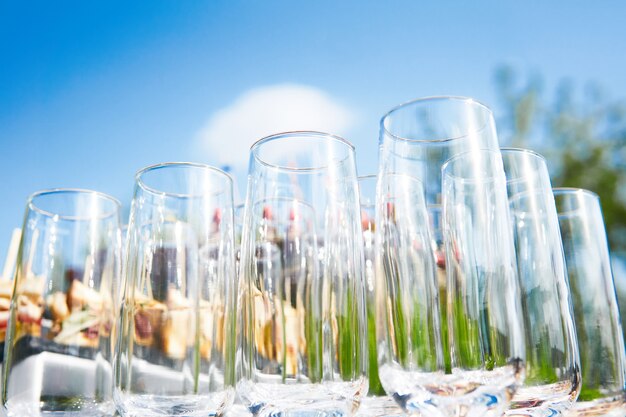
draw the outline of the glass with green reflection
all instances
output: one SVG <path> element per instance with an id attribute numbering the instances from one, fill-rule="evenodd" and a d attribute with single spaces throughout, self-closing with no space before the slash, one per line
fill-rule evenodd
<path id="1" fill-rule="evenodd" d="M 449 158 L 464 152 L 484 149 L 497 151 L 499 147 L 493 115 L 489 108 L 476 100 L 466 97 L 441 96 L 421 98 L 398 105 L 382 117 L 380 124 L 379 153 L 379 174 L 392 173 L 411 175 L 422 182 L 427 209 L 431 215 L 430 230 L 433 251 L 437 261 L 437 273 L 439 280 L 441 323 L 444 324 L 441 334 L 446 372 L 451 373 L 450 358 L 448 350 L 448 335 L 445 325 L 447 321 L 445 274 L 446 267 L 441 237 L 440 207 L 442 195 L 442 184 L 441 167 Z"/>
<path id="2" fill-rule="evenodd" d="M 554 188 L 554 193 L 570 286 L 581 361 L 582 377 L 582 388 L 576 404 L 568 412 L 568 416 L 625 416 L 626 412 L 624 406 L 626 361 L 624 357 L 624 345 L 604 223 L 598 196 L 587 190 L 571 188 Z"/>
<path id="3" fill-rule="evenodd" d="M 448 330 L 452 376 L 444 379 L 452 396 L 459 396 L 457 400 L 480 415 L 500 415 L 508 406 L 524 377 L 525 347 L 522 326 L 522 315 L 516 271 L 512 232 L 510 228 L 506 183 L 500 153 L 478 150 L 460 154 L 450 159 L 442 168 L 443 184 L 443 237 L 446 257 Z"/>
<path id="4" fill-rule="evenodd" d="M 376 196 L 377 176 L 373 175 L 359 176 L 359 186 L 361 213 L 361 221 L 364 241 L 366 294 L 368 334 L 369 362 L 368 366 L 369 386 L 368 397 L 364 398 L 358 413 L 358 417 L 375 416 L 400 416 L 406 414 L 392 397 L 387 395 L 382 386 L 378 373 L 378 360 L 376 340 L 376 324 L 377 318 L 375 293 L 376 275 L 376 244 L 375 240 L 376 224 L 375 218 L 376 212 Z"/>
<path id="5" fill-rule="evenodd" d="M 527 352 L 526 381 L 513 399 L 512 409 L 507 413 L 511 416 L 546 416 L 569 409 L 578 396 L 580 389 L 581 369 L 564 256 L 556 209 L 546 162 L 540 154 L 524 149 L 502 149 L 501 153 L 507 180 L 507 188 L 516 253 L 518 277 L 520 284 Z"/>

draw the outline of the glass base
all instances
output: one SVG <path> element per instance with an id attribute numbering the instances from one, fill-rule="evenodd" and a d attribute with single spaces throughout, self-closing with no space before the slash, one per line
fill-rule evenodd
<path id="1" fill-rule="evenodd" d="M 368 396 L 361 401 L 360 407 L 354 417 L 400 417 L 407 416 L 407 414 L 398 404 L 394 399 L 388 396 Z"/>
<path id="2" fill-rule="evenodd" d="M 524 408 L 511 410 L 507 410 L 504 417 L 558 417 L 562 416 L 562 412 L 558 409 L 546 406 L 539 406 L 541 407 L 529 408 Z"/>
<path id="3" fill-rule="evenodd" d="M 143 394 L 130 394 L 120 395 L 116 392 L 116 402 L 119 414 L 123 417 L 161 417 L 166 416 L 173 417 L 177 416 L 184 417 L 214 417 L 224 414 L 224 410 L 228 407 L 230 400 L 230 392 L 225 392 L 215 396 L 197 395 L 166 396 Z"/>
<path id="4" fill-rule="evenodd" d="M 238 393 L 252 414 L 256 417 L 336 417 L 351 416 L 357 410 L 360 400 L 360 393 L 367 389 L 367 381 L 364 379 L 350 382 L 334 382 L 299 384 L 262 383 L 253 383 L 247 380 L 240 381 L 238 385 Z"/>
<path id="5" fill-rule="evenodd" d="M 507 408 L 518 385 L 519 368 L 513 366 L 507 366 L 488 371 L 481 370 L 457 372 L 453 370 L 453 374 L 444 374 L 440 372 L 428 373 L 405 371 L 392 366 L 383 366 L 378 369 L 384 388 L 409 415 L 419 414 L 423 417 L 500 417 Z"/>
<path id="6" fill-rule="evenodd" d="M 224 417 L 252 417 L 252 415 L 248 409 L 248 408 L 243 405 L 243 404 L 238 403 L 238 402 L 234 404 L 229 408 L 227 410 L 224 414 Z"/>
<path id="7" fill-rule="evenodd" d="M 511 403 L 510 409 L 506 411 L 506 417 L 554 417 L 559 416 L 565 411 L 572 407 L 573 403 L 573 399 L 576 395 L 576 389 L 571 382 L 566 381 L 550 384 L 521 387 L 516 393 Z"/>
<path id="8" fill-rule="evenodd" d="M 626 406 L 624 396 L 620 396 L 616 398 L 608 398 L 598 399 L 591 401 L 577 402 L 568 410 L 562 413 L 564 417 L 622 417 L 626 416 Z"/>
<path id="9" fill-rule="evenodd" d="M 80 407 L 75 405 L 69 410 L 61 410 L 58 403 L 28 403 L 8 402 L 6 409 L 6 415 L 9 417 L 96 417 L 111 417 L 115 412 L 112 402 L 109 404 L 84 404 Z"/>

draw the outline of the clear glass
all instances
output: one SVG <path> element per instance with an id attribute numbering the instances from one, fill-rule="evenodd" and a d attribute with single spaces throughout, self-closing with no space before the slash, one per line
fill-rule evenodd
<path id="1" fill-rule="evenodd" d="M 363 244 L 354 151 L 352 145 L 339 137 L 317 132 L 292 132 L 267 137 L 253 144 L 251 152 L 240 267 L 239 304 L 242 330 L 237 358 L 239 377 L 237 391 L 243 401 L 255 415 L 339 416 L 353 414 L 367 390 L 367 329 L 365 305 Z"/>
<path id="2" fill-rule="evenodd" d="M 437 262 L 437 272 L 440 295 L 440 308 L 445 367 L 447 374 L 451 372 L 450 356 L 448 350 L 445 262 L 441 223 L 441 202 L 442 184 L 441 167 L 449 158 L 462 153 L 484 149 L 498 151 L 499 147 L 493 116 L 489 108 L 471 98 L 442 96 L 417 99 L 398 106 L 387 113 L 380 122 L 379 165 L 379 174 L 386 173 L 408 174 L 416 178 L 423 184 L 426 205 L 431 218 L 430 227 L 430 235 L 433 240 L 432 246 Z"/>
<path id="3" fill-rule="evenodd" d="M 127 417 L 174 416 L 208 416 L 222 414 L 234 398 L 235 277 L 234 220 L 231 177 L 219 170 L 202 164 L 170 163 L 145 168 L 136 175 L 136 182 L 129 223 L 124 267 L 125 289 L 121 312 L 121 329 L 117 347 L 114 396 L 119 413 Z"/>
<path id="4" fill-rule="evenodd" d="M 517 266 L 522 297 L 527 351 L 526 380 L 514 398 L 509 416 L 549 416 L 569 408 L 576 399 L 580 390 L 580 363 L 560 233 L 557 214 L 546 163 L 543 157 L 534 152 L 522 149 L 502 149 L 501 153 L 507 178 L 507 186 L 517 258 Z"/>
<path id="5" fill-rule="evenodd" d="M 0 277 L 0 366 L 4 357 L 4 350 L 7 326 L 10 313 L 10 307 L 14 284 L 13 280 L 17 258 L 17 254 L 21 237 L 21 228 L 15 228 L 12 233 L 3 268 Z M 2 382 L 0 377 L 0 391 L 2 386 Z"/>
<path id="6" fill-rule="evenodd" d="M 386 390 L 391 391 L 407 410 L 418 412 L 425 416 L 500 416 L 507 407 L 512 396 L 523 379 L 525 352 L 512 237 L 510 229 L 505 180 L 499 153 L 466 152 L 452 158 L 442 167 L 443 179 L 442 217 L 447 281 L 447 320 L 451 374 L 444 374 L 442 365 L 424 367 L 417 363 L 402 364 L 402 357 L 390 364 L 398 370 L 388 379 L 381 377 Z M 386 250 L 384 243 L 382 253 L 397 256 L 398 271 L 407 276 L 408 283 L 399 287 L 403 295 L 411 288 L 420 287 L 415 283 L 423 276 L 432 275 L 432 282 L 436 283 L 434 268 L 435 259 L 430 251 L 424 261 L 429 257 L 431 265 L 427 271 L 413 272 L 401 265 L 419 257 L 403 255 L 398 248 L 431 248 L 415 239 L 421 229 L 426 229 L 425 207 L 421 222 L 412 221 L 408 215 L 395 215 L 395 222 L 404 221 L 416 230 L 398 234 L 412 237 L 404 246 L 398 238 L 395 245 Z M 435 350 L 419 339 L 426 333 L 413 326 L 406 325 L 407 336 L 387 337 L 392 340 L 417 340 L 420 347 L 434 358 Z M 414 297 L 427 304 L 426 310 L 436 313 L 438 291 L 416 290 Z M 379 207 L 390 207 L 384 202 L 385 189 L 379 190 Z M 419 193 L 414 185 L 413 191 L 404 193 L 414 199 Z M 389 323 L 389 327 L 402 330 L 402 326 Z"/>
<path id="7" fill-rule="evenodd" d="M 605 228 L 598 195 L 586 190 L 557 188 L 553 190 L 555 199 L 573 304 L 576 329 L 580 354 L 582 374 L 582 388 L 577 401 L 567 414 L 569 416 L 626 416 L 625 399 L 625 381 L 626 363 L 623 338 L 613 277 L 611 269 Z"/>
<path id="8" fill-rule="evenodd" d="M 443 351 L 440 332 L 437 284 L 428 228 L 428 218 L 421 183 L 411 176 L 404 174 L 384 174 L 379 177 L 376 206 L 376 287 L 376 346 L 380 380 L 386 392 L 391 396 L 409 413 L 422 412 L 426 416 L 439 414 L 429 414 L 429 407 L 435 408 L 440 406 L 428 394 L 426 385 L 439 383 L 444 373 Z"/>
<path id="9" fill-rule="evenodd" d="M 368 366 L 369 388 L 368 396 L 364 398 L 357 415 L 362 417 L 369 416 L 376 417 L 405 415 L 404 411 L 391 396 L 386 395 L 379 378 L 376 341 L 376 299 L 375 295 L 376 275 L 376 249 L 375 240 L 376 224 L 375 220 L 376 210 L 376 198 L 377 176 L 373 175 L 359 176 L 359 185 L 362 229 L 364 242 L 367 310 L 368 336 Z"/>
<path id="10" fill-rule="evenodd" d="M 28 200 L 19 248 L 7 333 L 2 376 L 3 383 L 2 402 L 9 416 L 15 417 L 49 415 L 100 416 L 111 415 L 114 409 L 111 396 L 112 378 L 112 330 L 119 301 L 116 291 L 120 284 L 120 264 L 121 242 L 118 201 L 107 195 L 87 190 L 59 189 L 35 193 Z"/>
<path id="11" fill-rule="evenodd" d="M 449 159 L 458 154 L 483 149 L 498 151 L 499 147 L 493 117 L 491 110 L 482 104 L 470 98 L 460 97 L 431 97 L 420 99 L 403 104 L 393 109 L 382 118 L 380 125 L 381 172 L 404 173 L 413 176 L 422 182 L 427 206 L 441 203 L 442 181 L 441 167 Z"/>

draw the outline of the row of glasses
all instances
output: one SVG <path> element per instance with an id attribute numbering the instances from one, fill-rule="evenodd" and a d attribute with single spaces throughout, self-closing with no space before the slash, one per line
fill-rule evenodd
<path id="1" fill-rule="evenodd" d="M 235 291 L 233 232 L 232 181 L 224 172 L 199 164 L 178 163 L 153 166 L 138 172 L 126 243 L 124 272 L 121 267 L 120 206 L 115 199 L 95 191 L 63 189 L 35 193 L 28 200 L 18 255 L 2 373 L 2 414 L 19 417 L 46 415 L 111 416 L 118 410 L 123 416 L 180 415 L 203 415 L 220 413 L 229 406 L 234 396 L 234 327 L 227 325 L 233 322 Z"/>
<path id="2" fill-rule="evenodd" d="M 121 241 L 118 203 L 108 197 L 88 191 L 52 191 L 33 196 L 29 202 L 20 251 L 4 367 L 3 405 L 11 416 L 51 414 L 111 415 L 113 402 L 121 416 L 194 415 L 221 415 L 233 403 L 236 378 L 240 397 L 255 414 L 280 412 L 309 413 L 311 409 L 349 414 L 358 408 L 360 398 L 367 389 L 367 350 L 361 224 L 353 146 L 342 139 L 319 133 L 296 133 L 261 140 L 252 150 L 251 178 L 240 253 L 241 281 L 236 280 L 234 211 L 232 201 L 232 180 L 225 173 L 201 164 L 161 164 L 138 172 L 126 240 L 124 267 L 120 274 Z M 293 160 L 282 149 L 294 145 L 306 151 Z M 236 326 L 236 296 L 241 308 L 239 319 L 244 327 Z"/>
<path id="3" fill-rule="evenodd" d="M 511 406 L 510 415 L 549 415 L 569 409 L 579 392 L 581 375 L 555 207 L 543 159 L 525 151 L 499 151 L 491 111 L 470 99 L 436 98 L 413 102 L 392 111 L 381 122 L 380 168 L 374 205 L 359 197 L 353 146 L 339 137 L 315 132 L 294 132 L 263 138 L 251 148 L 248 190 L 241 229 L 241 246 L 237 252 L 231 180 L 225 173 L 201 164 L 164 164 L 146 168 L 137 174 L 122 275 L 120 266 L 119 204 L 100 193 L 66 190 L 34 195 L 29 202 L 16 275 L 3 376 L 2 402 L 11 416 L 69 413 L 77 415 L 111 415 L 113 402 L 122 416 L 220 415 L 230 408 L 235 396 L 255 415 L 350 415 L 360 407 L 364 415 L 497 416 Z M 619 410 L 623 401 L 623 342 L 613 333 L 619 329 L 610 274 L 602 262 L 602 292 L 576 287 L 584 297 L 586 328 L 591 338 L 599 320 L 610 320 L 600 349 L 580 348 L 591 363 L 611 364 L 581 376 L 587 385 L 581 410 Z M 606 250 L 601 236 L 575 251 Z M 609 310 L 596 306 L 608 297 Z"/>
<path id="4" fill-rule="evenodd" d="M 586 314 L 578 313 L 577 327 L 588 326 L 582 333 L 587 333 L 601 321 L 618 323 L 612 277 L 602 278 L 603 293 L 594 298 L 610 305 L 603 310 L 589 306 L 594 301 L 579 299 L 582 305 L 572 305 L 555 205 L 545 160 L 533 152 L 517 149 L 499 150 L 489 110 L 470 100 L 458 98 L 434 98 L 412 102 L 393 110 L 382 120 L 376 219 L 379 263 L 377 299 L 378 373 L 386 392 L 393 396 L 407 411 L 430 415 L 496 415 L 506 409 L 507 415 L 544 416 L 580 409 L 589 415 L 614 408 L 623 413 L 624 390 L 621 331 L 611 324 L 604 333 L 605 342 L 596 351 L 593 366 L 588 359 L 585 367 L 598 369 L 599 364 L 609 370 L 595 373 L 596 381 L 588 384 L 591 393 L 580 398 L 592 404 L 574 405 L 587 374 L 581 368 L 572 311 L 585 308 Z M 410 216 L 394 217 L 397 199 L 408 194 L 406 189 L 390 190 L 386 184 L 400 173 L 417 177 L 422 182 L 411 189 L 412 194 L 423 193 L 430 220 L 430 239 L 437 272 L 445 271 L 445 281 L 439 279 L 439 302 L 429 301 L 431 313 L 440 305 L 440 328 L 445 367 L 433 375 L 431 365 L 410 345 L 428 333 L 418 324 L 425 319 L 408 293 L 432 278 L 428 267 L 416 274 L 416 253 L 425 232 L 403 234 L 399 224 Z M 583 250 L 602 252 L 601 238 Z M 501 386 L 496 375 L 504 370 L 503 375 L 515 376 Z M 432 293 L 422 288 L 418 293 L 424 302 Z M 583 355 L 589 357 L 589 344 L 582 340 Z M 424 212 L 414 216 L 414 223 L 423 222 Z M 430 360 L 439 354 L 434 348 Z"/>
<path id="5" fill-rule="evenodd" d="M 543 327 L 543 336 L 552 339 L 549 343 L 536 336 L 528 335 L 536 338 L 532 362 L 528 367 L 533 376 L 518 392 L 507 415 L 556 415 L 562 413 L 573 416 L 624 415 L 624 348 L 615 292 L 609 261 L 603 222 L 598 198 L 593 193 L 578 189 L 554 189 L 571 290 L 574 297 L 574 309 L 581 353 L 582 373 L 573 353 L 578 345 L 572 343 L 572 338 L 563 334 L 563 327 L 571 322 L 570 311 L 555 311 L 568 304 L 558 299 L 559 291 L 544 286 L 565 282 L 560 280 L 543 279 L 531 289 L 525 291 L 523 298 L 526 310 L 537 304 L 546 311 L 551 311 L 549 320 L 543 322 L 535 320 L 532 324 L 533 328 Z M 547 237 L 555 233 L 545 233 L 550 227 L 548 220 L 555 217 L 547 214 L 546 201 L 540 195 L 525 194 L 510 199 L 515 211 L 516 244 L 521 253 L 518 260 L 521 273 L 530 268 L 540 272 L 542 268 L 554 268 L 555 259 L 546 264 L 527 247 L 538 239 L 537 228 Z M 509 149 L 502 152 L 508 163 L 531 158 L 542 173 L 544 163 L 541 157 L 533 152 Z M 361 410 L 361 415 L 398 415 L 392 407 L 380 408 L 386 401 L 372 402 L 363 404 L 370 410 Z M 581 387 L 579 377 L 583 382 L 578 402 L 573 403 Z M 551 349 L 551 356 L 547 357 L 540 349 Z M 527 310 L 526 319 L 532 321 L 532 312 Z M 531 283 L 526 276 L 524 287 L 531 287 Z M 542 248 L 550 247 L 546 242 Z"/>

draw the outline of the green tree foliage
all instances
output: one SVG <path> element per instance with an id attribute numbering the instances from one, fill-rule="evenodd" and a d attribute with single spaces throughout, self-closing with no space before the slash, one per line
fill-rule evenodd
<path id="1" fill-rule="evenodd" d="M 600 196 L 610 245 L 613 252 L 626 252 L 626 100 L 613 100 L 606 96 L 597 85 L 590 84 L 578 91 L 570 81 L 563 80 L 548 94 L 544 93 L 544 81 L 539 75 L 521 76 L 511 67 L 504 66 L 497 69 L 495 73 L 496 90 L 502 106 L 502 119 L 496 120 L 501 144 L 533 149 L 545 156 L 548 160 L 553 186 L 578 187 L 592 190 Z"/>

